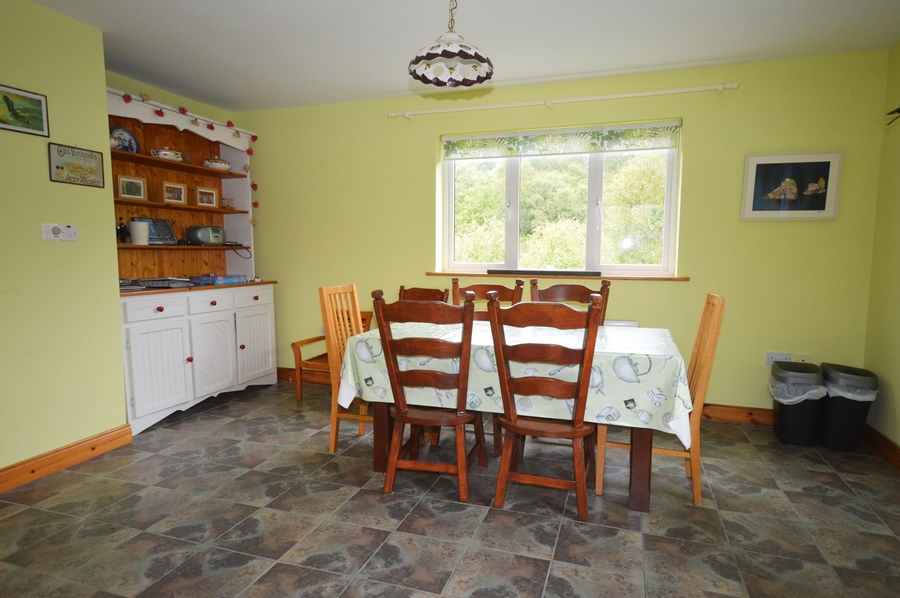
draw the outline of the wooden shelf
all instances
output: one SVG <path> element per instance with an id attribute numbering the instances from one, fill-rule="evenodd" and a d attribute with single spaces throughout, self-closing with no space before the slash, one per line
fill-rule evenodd
<path id="1" fill-rule="evenodd" d="M 249 214 L 249 211 L 231 209 L 194 206 L 170 203 L 163 203 L 141 200 L 135 200 L 118 198 L 114 198 L 114 204 L 149 208 L 154 209 L 165 209 L 223 214 Z"/>
<path id="2" fill-rule="evenodd" d="M 235 178 L 247 178 L 247 174 L 222 171 L 216 170 L 199 165 L 191 164 L 158 158 L 152 156 L 113 149 L 110 154 L 113 160 L 143 165 L 181 172 L 196 174 L 224 179 Z"/>
<path id="3" fill-rule="evenodd" d="M 136 245 L 128 243 L 117 243 L 117 250 L 131 250 L 144 251 L 148 250 L 189 251 L 223 251 L 231 249 L 239 250 L 244 249 L 249 250 L 250 246 L 222 245 Z"/>

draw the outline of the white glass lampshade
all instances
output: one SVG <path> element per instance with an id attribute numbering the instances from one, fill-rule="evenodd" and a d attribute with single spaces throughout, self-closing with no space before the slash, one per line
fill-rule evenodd
<path id="1" fill-rule="evenodd" d="M 438 38 L 433 44 L 423 47 L 409 64 L 408 71 L 413 78 L 423 83 L 443 87 L 471 86 L 489 80 L 493 73 L 493 66 L 489 58 L 476 47 L 466 42 L 462 36 L 451 30 Z"/>

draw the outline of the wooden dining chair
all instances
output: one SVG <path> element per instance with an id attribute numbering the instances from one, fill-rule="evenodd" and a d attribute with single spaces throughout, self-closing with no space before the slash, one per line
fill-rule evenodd
<path id="1" fill-rule="evenodd" d="M 654 446 L 651 453 L 684 458 L 686 474 L 692 481 L 693 502 L 697 506 L 701 506 L 702 502 L 701 484 L 700 427 L 703 409 L 724 311 L 725 300 L 720 296 L 708 293 L 687 371 L 687 379 L 692 402 L 692 410 L 689 415 L 691 442 L 691 449 L 672 449 Z M 602 490 L 606 448 L 631 449 L 628 443 L 610 442 L 606 440 L 607 426 L 598 425 L 598 441 L 596 479 L 596 495 L 602 494 Z"/>
<path id="2" fill-rule="evenodd" d="M 587 521 L 587 480 L 593 472 L 595 424 L 583 421 L 603 299 L 598 294 L 593 296 L 585 312 L 561 303 L 525 302 L 501 309 L 496 293 L 491 292 L 488 306 L 504 413 L 497 418 L 505 434 L 493 507 L 502 509 L 508 483 L 513 482 L 575 491 L 578 520 Z M 526 436 L 572 440 L 574 480 L 516 472 Z M 506 327 L 524 328 L 536 326 L 566 330 L 583 330 L 583 341 L 579 348 L 532 342 L 507 343 Z M 571 402 L 571 420 L 562 420 L 526 417 L 518 415 L 517 398 L 529 396 Z M 518 377 L 513 375 L 513 364 L 544 364 L 555 368 L 577 366 L 576 380 L 571 382 L 547 375 L 528 374 Z"/>
<path id="3" fill-rule="evenodd" d="M 394 402 L 390 409 L 394 422 L 384 486 L 384 494 L 392 494 L 398 469 L 451 474 L 458 478 L 459 497 L 463 503 L 469 500 L 468 467 L 476 455 L 481 467 L 487 466 L 483 425 L 480 413 L 466 410 L 474 312 L 473 293 L 467 293 L 464 307 L 454 306 L 441 302 L 400 301 L 390 304 L 385 304 L 382 291 L 373 291 L 374 306 Z M 453 464 L 417 460 L 420 427 L 453 427 L 455 432 L 456 460 Z M 462 326 L 459 342 L 440 339 L 420 337 L 393 338 L 391 324 L 410 322 Z M 453 404 L 442 407 L 409 406 L 406 399 L 406 388 L 431 388 L 437 397 L 453 395 Z M 413 356 L 421 364 L 431 364 L 430 369 L 411 369 L 401 366 L 399 359 Z M 474 426 L 475 444 L 467 455 L 465 429 L 467 423 Z M 407 423 L 410 427 L 409 441 L 402 442 Z M 451 366 L 450 360 L 458 360 L 458 367 Z"/>
<path id="4" fill-rule="evenodd" d="M 401 284 L 399 292 L 399 300 L 439 301 L 448 302 L 449 296 L 449 289 L 427 288 L 420 288 L 418 287 L 406 288 Z"/>
<path id="5" fill-rule="evenodd" d="M 522 301 L 524 289 L 524 280 L 516 279 L 515 286 L 511 288 L 496 284 L 476 284 L 465 287 L 459 287 L 459 278 L 453 277 L 452 282 L 452 296 L 454 305 L 459 305 L 459 300 L 463 293 L 470 291 L 474 293 L 475 301 L 488 301 L 488 293 L 492 291 L 498 293 L 498 300 L 514 305 Z M 492 417 L 492 424 L 494 448 L 494 454 L 501 454 L 502 439 L 501 431 L 496 417 Z M 475 321 L 488 321 L 488 311 L 475 311 Z"/>
<path id="6" fill-rule="evenodd" d="M 460 287 L 458 278 L 454 277 L 452 280 L 452 299 L 454 305 L 460 305 L 460 299 L 466 292 L 473 291 L 476 302 L 487 302 L 488 298 L 488 293 L 492 291 L 497 293 L 499 301 L 513 305 L 522 301 L 524 288 L 524 280 L 516 279 L 515 286 L 511 288 L 498 284 L 475 284 L 465 287 Z M 485 311 L 475 311 L 475 321 L 488 321 L 488 315 L 486 309 Z"/>
<path id="7" fill-rule="evenodd" d="M 303 358 L 303 347 L 319 344 L 324 348 L 325 336 L 321 335 L 294 342 L 290 345 L 294 353 L 295 365 L 296 400 L 301 403 L 303 399 L 303 392 L 302 383 L 306 382 L 324 385 L 331 385 L 331 380 L 327 350 L 312 357 Z M 360 311 L 363 332 L 369 331 L 373 316 L 373 311 Z"/>
<path id="8" fill-rule="evenodd" d="M 319 290 L 332 391 L 329 452 L 336 453 L 341 419 L 358 420 L 359 435 L 365 434 L 366 421 L 373 421 L 373 416 L 368 414 L 368 403 L 360 401 L 358 414 L 343 408 L 337 403 L 340 387 L 341 367 L 348 339 L 364 331 L 360 312 L 356 284 L 320 288 Z"/>
<path id="9" fill-rule="evenodd" d="M 572 302 L 586 304 L 590 303 L 590 295 L 599 293 L 603 299 L 600 326 L 604 325 L 606 312 L 608 305 L 611 280 L 601 280 L 601 290 L 593 290 L 585 286 L 576 284 L 561 284 L 553 285 L 543 290 L 539 290 L 538 279 L 532 277 L 530 281 L 531 301 Z"/>

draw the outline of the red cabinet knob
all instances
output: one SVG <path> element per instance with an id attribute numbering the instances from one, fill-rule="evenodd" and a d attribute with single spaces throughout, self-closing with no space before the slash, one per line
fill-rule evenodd
<path id="1" fill-rule="evenodd" d="M 211 306 L 215 306 L 217 305 L 217 301 L 216 300 L 212 300 L 210 303 Z"/>
<path id="2" fill-rule="evenodd" d="M 162 312 L 164 311 L 164 307 L 162 306 L 158 306 L 156 309 L 157 312 Z"/>
<path id="3" fill-rule="evenodd" d="M 253 297 L 254 301 L 258 301 L 260 296 L 256 295 Z"/>
<path id="4" fill-rule="evenodd" d="M 193 361 L 193 357 L 189 357 L 191 356 L 187 357 L 186 361 L 190 363 L 194 362 Z"/>
<path id="5" fill-rule="evenodd" d="M 243 344 L 241 344 L 239 348 L 242 350 L 246 349 L 245 348 L 245 345 Z"/>

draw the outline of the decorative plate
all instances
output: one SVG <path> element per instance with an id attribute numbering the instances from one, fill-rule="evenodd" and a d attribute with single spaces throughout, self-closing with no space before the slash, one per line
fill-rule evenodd
<path id="1" fill-rule="evenodd" d="M 119 144 L 117 149 L 134 153 L 140 153 L 140 145 L 133 133 L 128 129 L 122 126 L 115 126 L 110 131 L 110 136 L 119 139 Z"/>

